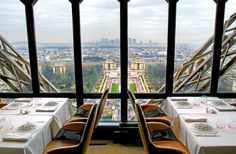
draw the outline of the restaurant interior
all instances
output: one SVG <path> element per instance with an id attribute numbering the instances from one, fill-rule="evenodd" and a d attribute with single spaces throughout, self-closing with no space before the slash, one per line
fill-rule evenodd
<path id="1" fill-rule="evenodd" d="M 236 4 L 233 0 L 209 0 L 214 6 L 214 20 L 211 25 L 213 29 L 213 35 L 199 48 L 179 68 L 175 68 L 177 43 L 176 38 L 178 31 L 178 23 L 177 16 L 178 4 L 182 0 L 162 0 L 166 7 L 166 29 L 165 82 L 160 91 L 141 92 L 132 90 L 129 83 L 130 69 L 129 56 L 129 33 L 130 29 L 129 24 L 129 5 L 133 0 L 116 0 L 119 15 L 119 66 L 120 86 L 118 92 L 112 92 L 112 86 L 103 86 L 99 92 L 86 92 L 84 87 L 82 35 L 81 29 L 82 25 L 81 8 L 85 0 L 65 0 L 71 9 L 72 43 L 74 77 L 75 81 L 74 91 L 60 91 L 40 72 L 39 64 L 36 32 L 37 28 L 35 17 L 35 6 L 42 0 L 19 0 L 18 5 L 24 8 L 25 35 L 27 36 L 28 62 L 0 33 L 0 80 L 13 91 L 1 91 L 0 108 L 0 154 L 16 154 L 60 154 L 64 153 L 91 154 L 103 153 L 112 154 L 154 154 L 159 153 L 172 154 L 236 154 L 236 106 L 235 91 L 221 91 L 219 82 L 229 78 L 233 80 L 234 70 L 236 59 L 236 6 L 233 6 L 234 10 L 226 20 L 225 15 L 228 3 Z M 119 109 L 116 114 L 119 119 L 104 120 L 106 107 L 111 101 L 109 100 L 119 100 Z M 141 86 L 146 87 L 142 82 Z"/>

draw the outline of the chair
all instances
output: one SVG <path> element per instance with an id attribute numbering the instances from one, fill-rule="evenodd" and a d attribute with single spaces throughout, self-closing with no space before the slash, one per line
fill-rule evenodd
<path id="1" fill-rule="evenodd" d="M 0 109 L 6 106 L 8 104 L 2 103 L 0 103 Z"/>
<path id="2" fill-rule="evenodd" d="M 8 104 L 6 103 L 5 103 L 4 99 L 1 99 L 0 97 L 0 109 L 6 106 Z"/>
<path id="3" fill-rule="evenodd" d="M 170 117 L 166 116 L 166 115 L 158 105 L 150 104 L 144 104 L 146 105 L 141 105 L 143 111 L 145 116 L 146 121 L 155 121 L 164 123 L 170 126 L 172 122 L 172 119 Z M 134 110 L 135 107 L 135 99 L 136 99 L 133 93 L 129 90 L 128 91 L 128 95 L 131 101 L 131 103 Z"/>
<path id="4" fill-rule="evenodd" d="M 170 154 L 189 154 L 189 152 L 183 144 L 178 141 L 174 135 L 174 134 L 169 126 L 163 123 L 157 122 L 146 122 L 144 116 L 144 114 L 140 105 L 136 104 L 135 105 L 135 110 L 134 108 L 137 117 L 139 129 L 143 145 L 145 150 L 147 154 L 155 154 L 159 153 Z M 161 132 L 164 132 L 168 135 L 163 136 Z M 153 137 L 156 133 L 158 137 Z"/>
<path id="5" fill-rule="evenodd" d="M 68 139 L 62 140 L 54 140 L 49 143 L 46 147 L 43 153 L 44 154 L 63 154 L 67 153 L 74 154 L 85 154 L 89 145 L 91 139 L 95 124 L 98 110 L 97 108 L 97 104 L 94 104 L 91 109 L 87 122 L 84 127 L 82 135 L 80 140 L 66 140 Z"/>
<path id="6" fill-rule="evenodd" d="M 68 123 L 75 122 L 85 121 L 86 123 L 86 116 L 88 113 L 90 109 L 93 104 L 92 103 L 90 104 L 85 104 L 80 107 L 77 111 L 75 115 L 70 119 L 65 122 L 63 127 L 65 127 Z M 95 128 L 97 127 L 100 119 L 102 115 L 102 113 L 105 107 L 106 101 L 108 96 L 109 88 L 107 88 L 103 93 L 100 100 L 98 104 L 98 112 L 97 119 L 95 124 Z M 79 113 L 81 114 L 78 114 Z"/>
<path id="7" fill-rule="evenodd" d="M 64 123 L 62 128 L 60 129 L 54 139 L 55 140 L 65 139 L 72 140 L 80 140 L 82 132 L 86 123 L 85 119 L 83 117 L 81 118 L 80 116 L 76 116 L 68 120 Z M 97 114 L 95 124 L 95 128 L 97 128 L 99 121 L 102 115 L 103 110 L 105 106 L 106 101 L 108 96 L 109 88 L 105 90 L 101 97 L 100 101 L 97 106 Z M 89 109 L 88 111 L 90 111 Z"/>

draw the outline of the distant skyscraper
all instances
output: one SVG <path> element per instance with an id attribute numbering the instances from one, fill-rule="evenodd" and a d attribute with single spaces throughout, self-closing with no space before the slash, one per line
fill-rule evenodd
<path id="1" fill-rule="evenodd" d="M 129 38 L 128 41 L 129 44 L 132 44 L 132 38 Z"/>
<path id="2" fill-rule="evenodd" d="M 136 39 L 133 39 L 133 44 L 136 44 Z"/>

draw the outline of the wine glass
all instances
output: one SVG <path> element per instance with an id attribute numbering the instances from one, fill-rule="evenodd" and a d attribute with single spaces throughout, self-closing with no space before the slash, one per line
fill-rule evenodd
<path id="1" fill-rule="evenodd" d="M 9 121 L 5 121 L 3 126 L 3 130 L 6 132 L 8 132 L 12 130 L 14 126 L 13 126 L 12 122 L 8 120 Z"/>
<path id="2" fill-rule="evenodd" d="M 5 117 L 4 117 L 0 119 L 0 131 L 3 127 L 5 122 Z"/>
<path id="3" fill-rule="evenodd" d="M 226 123 L 224 119 L 218 119 L 215 124 L 216 124 L 216 127 L 222 130 L 223 129 L 226 127 Z"/>
<path id="4" fill-rule="evenodd" d="M 228 122 L 228 127 L 232 129 L 236 129 L 236 119 L 230 119 L 229 124 Z"/>
<path id="5" fill-rule="evenodd" d="M 207 100 L 208 102 L 207 97 L 206 95 L 202 95 L 201 98 L 201 100 L 200 100 L 202 104 L 207 104 Z"/>
<path id="6" fill-rule="evenodd" d="M 197 98 L 193 98 L 193 104 L 195 107 L 199 107 L 200 105 L 199 99 Z"/>
<path id="7" fill-rule="evenodd" d="M 42 105 L 42 101 L 41 98 L 36 98 L 35 101 L 35 106 L 41 106 Z"/>

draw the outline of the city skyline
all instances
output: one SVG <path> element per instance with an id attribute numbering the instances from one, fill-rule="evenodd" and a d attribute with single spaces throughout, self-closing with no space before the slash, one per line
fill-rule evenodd
<path id="1" fill-rule="evenodd" d="M 176 37 L 176 43 L 192 43 L 201 44 L 213 35 L 214 29 L 215 8 L 215 4 L 213 0 L 205 1 L 183 0 L 177 3 L 177 14 Z M 167 28 L 168 4 L 164 1 L 159 1 L 151 0 L 147 2 L 142 0 L 131 0 L 128 5 L 129 9 L 128 15 L 129 19 L 129 37 L 135 38 L 140 41 L 151 40 L 154 42 L 166 43 L 167 38 Z M 56 43 L 72 43 L 72 33 L 71 10 L 70 2 L 65 0 L 51 1 L 40 0 L 34 5 L 36 36 L 37 42 Z M 104 37 L 110 39 L 119 38 L 119 5 L 118 1 L 102 0 L 99 1 L 85 0 L 81 3 L 81 21 L 82 43 L 86 42 L 98 40 Z M 0 27 L 2 31 L 2 35 L 11 42 L 23 41 L 27 41 L 24 5 L 19 1 L 13 0 L 9 0 L 0 6 Z M 226 6 L 225 21 L 235 11 L 234 7 L 236 2 L 232 0 L 228 0 Z"/>

